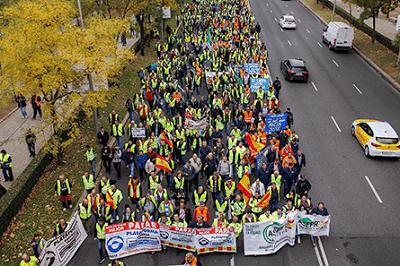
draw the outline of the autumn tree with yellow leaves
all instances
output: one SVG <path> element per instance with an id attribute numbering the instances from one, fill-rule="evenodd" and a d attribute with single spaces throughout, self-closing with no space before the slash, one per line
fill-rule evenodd
<path id="1" fill-rule="evenodd" d="M 129 22 L 123 19 L 107 18 L 100 16 L 89 16 L 85 22 L 85 28 L 81 28 L 74 22 L 78 16 L 78 11 L 71 1 L 63 0 L 46 0 L 36 1 L 22 0 L 1 9 L 0 42 L 0 97 L 9 97 L 19 92 L 26 96 L 39 95 L 43 98 L 42 107 L 46 124 L 52 128 L 53 136 L 48 146 L 53 154 L 58 154 L 80 134 L 77 118 L 79 112 L 83 111 L 89 116 L 94 108 L 104 107 L 112 95 L 113 89 L 99 84 L 94 91 L 78 89 L 90 72 L 95 76 L 97 81 L 105 81 L 118 74 L 126 63 L 133 58 L 133 54 L 127 49 L 118 49 L 116 39 L 119 33 L 126 31 L 129 26 Z M 69 138 L 64 137 L 66 132 Z"/>

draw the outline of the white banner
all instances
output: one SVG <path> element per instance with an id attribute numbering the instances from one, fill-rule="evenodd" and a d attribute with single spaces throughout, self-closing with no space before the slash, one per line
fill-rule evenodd
<path id="1" fill-rule="evenodd" d="M 131 134 L 133 138 L 139 138 L 146 137 L 145 128 L 132 128 L 131 130 Z"/>
<path id="2" fill-rule="evenodd" d="M 243 232 L 244 234 L 244 255 L 266 255 L 275 253 L 285 245 L 288 244 L 292 246 L 295 244 L 296 229 L 296 225 L 295 220 L 292 218 L 295 217 L 295 213 L 286 219 L 282 219 L 277 221 L 271 221 L 252 223 L 245 223 Z"/>
<path id="3" fill-rule="evenodd" d="M 198 254 L 201 254 L 213 252 L 229 252 L 236 253 L 236 237 L 232 228 L 211 228 L 207 229 L 196 229 L 196 233 L 194 237 L 195 244 Z"/>
<path id="4" fill-rule="evenodd" d="M 40 256 L 40 266 L 48 266 L 52 265 L 56 266 L 61 265 L 67 265 L 81 245 L 86 238 L 87 234 L 85 230 L 79 217 L 78 212 L 75 212 L 66 230 L 62 233 L 54 237 L 47 241 L 43 250 Z"/>
<path id="5" fill-rule="evenodd" d="M 300 214 L 299 212 L 297 223 L 297 234 L 306 234 L 314 236 L 329 236 L 330 226 L 330 215 L 328 216 L 312 215 Z"/>
<path id="6" fill-rule="evenodd" d="M 180 249 L 184 249 L 190 251 L 195 251 L 196 249 L 194 242 L 194 235 L 196 232 L 196 230 L 192 228 L 185 228 L 173 226 L 163 225 L 165 224 L 159 224 L 160 228 L 160 234 L 161 244 L 167 246 Z"/>
<path id="7" fill-rule="evenodd" d="M 110 260 L 146 252 L 155 252 L 161 250 L 161 244 L 159 236 L 160 231 L 158 223 L 152 222 L 129 222 L 127 223 L 114 224 L 106 227 L 106 247 Z"/>
<path id="8" fill-rule="evenodd" d="M 208 124 L 207 119 L 208 118 L 204 118 L 202 119 L 197 121 L 190 119 L 186 118 L 185 120 L 184 127 L 188 129 L 201 129 L 206 128 Z"/>
<path id="9" fill-rule="evenodd" d="M 212 78 L 215 76 L 216 76 L 217 73 L 215 72 L 205 72 L 205 75 L 207 79 Z"/>

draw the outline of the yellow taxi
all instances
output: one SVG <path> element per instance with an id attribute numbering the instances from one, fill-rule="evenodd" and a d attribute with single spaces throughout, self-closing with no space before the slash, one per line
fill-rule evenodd
<path id="1" fill-rule="evenodd" d="M 400 144 L 398 135 L 388 122 L 384 121 L 375 120 L 369 119 L 356 119 L 352 124 L 351 131 L 352 135 L 356 138 L 364 149 L 365 156 L 370 157 L 380 156 L 381 157 L 400 157 Z"/>

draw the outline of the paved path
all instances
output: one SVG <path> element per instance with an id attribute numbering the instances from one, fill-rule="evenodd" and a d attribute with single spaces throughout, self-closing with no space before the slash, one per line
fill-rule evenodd
<path id="1" fill-rule="evenodd" d="M 392 40 L 394 39 L 396 34 L 397 34 L 396 27 L 396 23 L 394 23 L 390 21 L 382 14 L 381 13 L 377 19 L 376 17 L 376 30 L 380 33 L 389 38 Z M 359 18 L 361 13 L 363 9 L 355 5 L 352 5 L 351 13 L 355 18 Z M 349 5 L 340 0 L 337 0 L 336 3 L 338 7 L 340 7 L 345 10 L 349 13 Z M 372 18 L 368 19 L 363 22 L 372 28 Z M 333 3 L 335 1 L 333 0 L 328 0 Z"/>
<path id="2" fill-rule="evenodd" d="M 39 128 L 45 127 L 44 123 L 40 118 L 35 120 L 32 119 L 33 112 L 29 102 L 27 108 L 28 115 L 27 119 L 22 118 L 19 110 L 17 110 L 4 120 L 5 121 L 0 122 L 0 150 L 4 149 L 9 152 L 12 158 L 14 166 L 13 165 L 14 180 L 20 175 L 29 164 L 32 159 L 29 154 L 25 140 L 25 135 L 28 128 L 33 129 L 37 137 L 36 149 L 37 153 L 44 145 L 51 135 L 49 129 L 45 130 Z M 139 37 L 138 34 L 127 40 L 127 47 L 131 47 L 138 41 Z M 2 174 L 1 173 L 0 182 L 1 184 L 8 189 L 13 182 L 5 182 Z M 118 43 L 118 48 L 122 47 L 121 43 Z M 87 84 L 83 84 L 82 87 L 87 87 Z"/>

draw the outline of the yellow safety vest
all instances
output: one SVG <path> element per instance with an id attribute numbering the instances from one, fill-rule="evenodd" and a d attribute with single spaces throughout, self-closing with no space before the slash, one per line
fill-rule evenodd
<path id="1" fill-rule="evenodd" d="M 89 203 L 87 207 L 83 206 L 82 202 L 80 205 L 79 203 L 79 215 L 82 220 L 86 220 L 90 218 L 91 216 L 91 206 Z"/>
<path id="2" fill-rule="evenodd" d="M 83 176 L 82 177 L 83 181 L 85 190 L 90 190 L 94 188 L 95 187 L 94 178 L 92 174 L 90 174 L 88 179 L 85 175 Z"/>
<path id="3" fill-rule="evenodd" d="M 98 224 L 100 223 L 96 223 L 96 238 L 100 240 L 105 240 L 106 236 L 105 231 L 105 229 L 108 225 L 108 223 L 104 223 L 102 227 Z"/>

